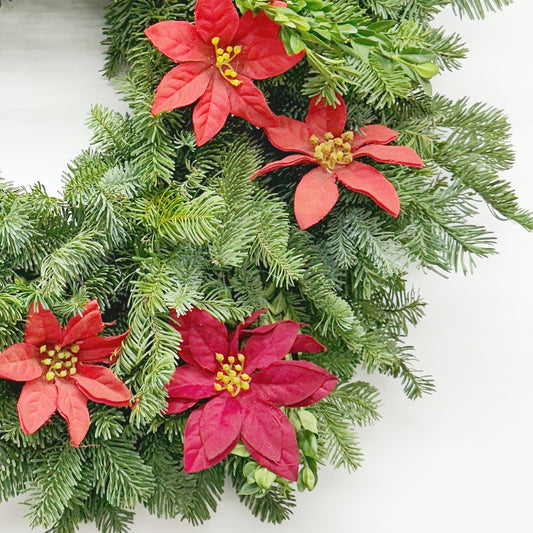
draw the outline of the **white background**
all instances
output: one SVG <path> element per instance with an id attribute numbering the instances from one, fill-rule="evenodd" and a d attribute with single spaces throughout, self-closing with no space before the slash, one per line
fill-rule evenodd
<path id="1" fill-rule="evenodd" d="M 210 533 L 265 532 L 451 533 L 533 532 L 531 505 L 533 497 L 533 386 L 533 305 L 533 237 L 513 223 L 497 222 L 485 211 L 480 220 L 498 235 L 500 255 L 481 262 L 474 276 L 453 275 L 448 279 L 413 271 L 412 280 L 428 301 L 427 316 L 409 338 L 419 354 L 421 367 L 436 378 L 438 389 L 433 396 L 414 402 L 404 399 L 399 384 L 387 378 L 369 378 L 381 389 L 383 421 L 360 432 L 366 460 L 356 475 L 324 468 L 316 491 L 299 496 L 299 505 L 292 520 L 279 527 L 264 525 L 253 519 L 229 489 L 216 516 L 209 524 L 196 529 L 183 523 L 159 521 L 140 510 L 133 531 L 139 533 L 156 527 L 162 533 L 174 531 Z M 87 145 L 90 136 L 83 125 L 91 104 L 100 102 L 116 107 L 120 105 L 110 85 L 99 76 L 104 61 L 100 47 L 103 0 L 15 0 L 0 9 L 0 167 L 5 177 L 21 185 L 40 180 L 53 192 L 60 187 L 60 176 L 68 161 Z M 533 209 L 533 181 L 529 171 L 531 147 L 533 76 L 530 69 L 533 62 L 533 5 L 527 0 L 517 0 L 514 5 L 482 21 L 461 21 L 446 11 L 436 22 L 462 34 L 471 51 L 462 71 L 444 74 L 435 81 L 438 90 L 453 97 L 470 96 L 506 110 L 512 122 L 518 163 L 506 176 L 520 194 L 523 206 Z M 11 502 L 0 505 L 0 520 L 5 532 L 29 531 L 23 506 Z M 84 532 L 96 531 L 92 524 L 83 528 Z"/>

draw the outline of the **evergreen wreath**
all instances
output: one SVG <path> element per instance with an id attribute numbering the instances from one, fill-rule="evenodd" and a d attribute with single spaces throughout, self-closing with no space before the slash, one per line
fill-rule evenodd
<path id="1" fill-rule="evenodd" d="M 25 190 L 1 182 L 0 361 L 0 498 L 26 493 L 30 523 L 56 533 L 76 531 L 78 524 L 93 520 L 103 532 L 126 532 L 138 503 L 158 516 L 203 523 L 215 509 L 228 476 L 244 504 L 259 518 L 276 524 L 291 516 L 295 490 L 314 490 L 322 464 L 356 470 L 362 460 L 355 429 L 380 417 L 377 388 L 357 378 L 361 370 L 398 377 L 410 399 L 433 391 L 432 379 L 420 373 L 404 336 L 423 314 L 424 303 L 407 282 L 407 267 L 412 264 L 439 272 L 471 271 L 475 259 L 495 252 L 491 234 L 472 220 L 482 200 L 497 214 L 533 231 L 533 214 L 519 207 L 513 189 L 498 174 L 513 162 L 507 119 L 498 109 L 432 94 L 430 79 L 442 69 L 456 69 L 466 52 L 459 37 L 431 27 L 431 19 L 446 5 L 472 18 L 509 4 L 510 0 L 247 0 L 113 0 L 106 18 L 107 76 L 117 78 L 130 111 L 126 116 L 97 105 L 91 111 L 92 146 L 71 162 L 62 198 L 50 197 L 40 185 Z"/>

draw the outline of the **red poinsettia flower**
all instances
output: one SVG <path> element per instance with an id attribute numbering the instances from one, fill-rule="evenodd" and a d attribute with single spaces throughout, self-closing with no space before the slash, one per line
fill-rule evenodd
<path id="1" fill-rule="evenodd" d="M 35 433 L 57 410 L 67 422 L 72 445 L 78 446 L 86 435 L 90 422 L 87 399 L 112 406 L 125 407 L 130 403 L 131 394 L 125 384 L 116 377 L 110 369 L 93 363 L 109 363 L 127 334 L 105 337 L 96 336 L 105 328 L 97 302 L 93 300 L 85 305 L 82 315 L 77 315 L 70 319 L 65 328 L 61 328 L 57 319 L 51 311 L 31 305 L 25 331 L 25 342 L 9 346 L 0 356 L 0 377 L 11 380 L 25 382 L 18 401 L 18 414 L 22 429 L 27 434 Z"/>
<path id="2" fill-rule="evenodd" d="M 305 174 L 296 188 L 294 202 L 294 210 L 297 222 L 301 229 L 306 229 L 317 223 L 329 213 L 338 200 L 337 180 L 350 189 L 368 196 L 392 216 L 397 217 L 400 211 L 400 200 L 394 187 L 376 168 L 355 160 L 366 155 L 380 162 L 411 166 L 421 169 L 423 162 L 413 149 L 405 146 L 385 146 L 398 136 L 397 132 L 381 125 L 371 125 L 364 127 L 358 132 L 344 131 L 347 119 L 346 106 L 341 96 L 337 95 L 340 103 L 335 107 L 325 105 L 324 100 L 318 101 L 316 97 L 311 100 L 305 123 L 280 115 L 277 126 L 264 128 L 271 143 L 280 150 L 297 152 L 302 155 L 292 155 L 266 165 L 252 176 L 252 180 L 265 173 L 279 168 L 306 163 L 318 165 L 318 167 Z"/>
<path id="3" fill-rule="evenodd" d="M 254 16 L 252 10 L 248 11 L 240 18 L 231 0 L 198 0 L 195 9 L 195 25 L 182 21 L 167 21 L 153 24 L 144 33 L 159 50 L 179 65 L 168 72 L 158 86 L 152 109 L 153 114 L 186 106 L 200 99 L 193 112 L 193 123 L 197 144 L 202 146 L 221 130 L 230 112 L 259 127 L 276 125 L 277 118 L 270 109 L 262 93 L 251 81 L 269 78 L 285 72 L 302 58 L 303 52 L 289 56 L 278 36 L 280 27 L 262 12 Z"/>
<path id="4" fill-rule="evenodd" d="M 300 324 L 289 320 L 255 328 L 251 330 L 246 329 L 263 311 L 256 312 L 229 334 L 224 325 L 206 311 L 195 309 L 178 318 L 178 328 L 183 340 L 179 354 L 186 364 L 177 368 L 168 387 L 169 399 L 168 413 L 181 413 L 204 398 L 210 400 L 191 413 L 186 424 L 184 439 L 184 471 L 196 472 L 215 465 L 225 458 L 241 440 L 256 461 L 278 475 L 294 481 L 298 476 L 299 455 L 295 429 L 278 406 L 299 407 L 314 404 L 330 393 L 337 384 L 337 379 L 324 369 L 310 362 L 284 359 L 288 353 L 324 351 L 324 347 L 309 335 L 299 334 Z"/>

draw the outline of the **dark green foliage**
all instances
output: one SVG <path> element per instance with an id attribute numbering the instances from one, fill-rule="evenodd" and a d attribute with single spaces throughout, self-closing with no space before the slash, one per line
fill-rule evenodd
<path id="1" fill-rule="evenodd" d="M 126 116 L 95 104 L 87 122 L 93 133 L 92 146 L 72 161 L 64 175 L 63 198 L 51 198 L 39 184 L 25 190 L 0 181 L 0 348 L 23 340 L 25 315 L 32 300 L 45 303 L 64 321 L 97 297 L 114 334 L 132 328 L 114 370 L 132 390 L 137 402 L 128 410 L 90 403 L 91 429 L 80 449 L 68 446 L 65 420 L 56 415 L 33 436 L 22 433 L 15 409 L 21 385 L 0 379 L 0 500 L 26 493 L 31 524 L 54 533 L 74 533 L 80 523 L 94 521 L 101 532 L 125 533 L 132 522 L 134 506 L 141 504 L 157 516 L 203 523 L 216 510 L 228 475 L 241 499 L 259 519 L 278 523 L 289 517 L 295 504 L 293 489 L 313 489 L 319 467 L 327 463 L 355 470 L 363 460 L 356 429 L 378 419 L 380 402 L 375 386 L 360 380 L 361 371 L 397 377 L 412 400 L 434 390 L 431 379 L 417 371 L 414 351 L 404 338 L 422 316 L 425 304 L 406 279 L 411 264 L 442 273 L 471 271 L 477 260 L 494 253 L 494 237 L 475 221 L 483 201 L 498 215 L 533 230 L 533 214 L 519 206 L 514 190 L 499 175 L 513 164 L 508 121 L 500 111 L 465 99 L 455 102 L 431 92 L 429 77 L 439 69 L 457 69 L 466 52 L 461 38 L 429 23 L 447 5 L 463 16 L 480 17 L 511 2 L 501 0 L 293 0 L 286 9 L 273 6 L 266 0 L 238 0 L 239 8 L 262 8 L 283 26 L 281 36 L 290 50 L 306 49 L 306 59 L 286 74 L 259 83 L 273 111 L 303 120 L 310 95 L 320 94 L 332 103 L 338 90 L 348 103 L 350 129 L 381 122 L 399 132 L 398 143 L 413 147 L 424 159 L 424 169 L 372 163 L 397 187 L 403 209 L 395 220 L 368 198 L 341 187 L 339 202 L 324 220 L 306 232 L 297 229 L 292 212 L 294 190 L 306 167 L 290 167 L 250 181 L 250 177 L 263 163 L 283 157 L 256 128 L 233 116 L 218 136 L 201 148 L 195 146 L 189 107 L 152 117 L 150 110 L 155 86 L 173 64 L 149 43 L 142 30 L 161 19 L 192 20 L 195 2 L 170 0 L 113 0 L 106 15 L 107 75 L 119 78 L 120 91 L 131 108 Z M 161 416 L 166 406 L 166 387 L 179 361 L 180 336 L 169 318 L 169 308 L 181 314 L 196 305 L 232 326 L 257 309 L 268 309 L 259 322 L 292 319 L 310 325 L 305 330 L 329 348 L 326 353 L 295 355 L 325 367 L 341 380 L 331 396 L 304 411 L 286 410 L 297 431 L 301 454 L 301 475 L 296 486 L 278 478 L 262 487 L 250 473 L 261 469 L 250 458 L 236 455 L 200 474 L 183 473 L 183 432 L 188 415 Z"/>

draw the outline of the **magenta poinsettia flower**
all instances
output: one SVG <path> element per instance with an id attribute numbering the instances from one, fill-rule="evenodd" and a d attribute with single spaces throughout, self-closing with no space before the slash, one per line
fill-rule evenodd
<path id="1" fill-rule="evenodd" d="M 177 327 L 183 339 L 179 354 L 186 364 L 177 368 L 167 388 L 169 396 L 167 413 L 181 413 L 201 400 L 209 400 L 192 412 L 187 420 L 184 438 L 184 471 L 196 472 L 217 464 L 229 454 L 240 440 L 258 463 L 280 476 L 295 481 L 298 476 L 299 453 L 294 426 L 277 406 L 300 407 L 314 404 L 330 393 L 337 384 L 337 378 L 319 366 L 306 361 L 284 360 L 288 353 L 324 351 L 324 347 L 309 335 L 299 334 L 300 324 L 289 320 L 251 329 L 247 329 L 263 311 L 256 312 L 230 333 L 224 325 L 206 311 L 194 309 L 180 317 L 172 316 L 180 323 Z"/>
<path id="2" fill-rule="evenodd" d="M 260 80 L 276 76 L 288 70 L 302 58 L 303 52 L 289 56 L 278 36 L 281 27 L 261 12 L 256 15 L 249 9 L 240 19 L 232 0 L 197 0 L 194 25 L 184 21 L 164 21 L 151 26 L 144 32 L 152 43 L 164 54 L 179 64 L 167 73 L 158 86 L 152 108 L 152 114 L 187 106 L 199 99 L 193 113 L 193 123 L 197 144 L 202 145 L 211 139 L 221 130 L 230 113 L 240 117 L 259 127 L 276 125 L 277 118 L 270 109 L 262 93 L 250 80 Z"/>
<path id="3" fill-rule="evenodd" d="M 85 305 L 82 315 L 75 315 L 63 329 L 54 314 L 38 305 L 37 310 L 31 305 L 25 331 L 25 342 L 12 345 L 0 354 L 0 377 L 11 380 L 26 382 L 22 389 L 17 406 L 19 418 L 23 432 L 29 434 L 36 432 L 57 410 L 66 419 L 72 444 L 78 447 L 89 429 L 90 421 L 87 400 L 118 407 L 127 407 L 131 399 L 131 393 L 123 382 L 116 377 L 110 369 L 95 363 L 109 364 L 115 356 L 128 332 L 117 336 L 99 337 L 104 327 L 97 301 L 93 300 Z"/>
<path id="4" fill-rule="evenodd" d="M 369 125 L 356 132 L 344 130 L 347 119 L 346 107 L 341 95 L 336 95 L 340 103 L 334 108 L 315 98 L 311 100 L 305 123 L 280 115 L 277 126 L 264 128 L 271 143 L 280 150 L 300 153 L 268 164 L 263 167 L 252 176 L 252 180 L 261 175 L 279 168 L 301 164 L 313 164 L 318 166 L 303 176 L 295 191 L 294 204 L 295 217 L 300 228 L 307 229 L 320 221 L 329 213 L 336 203 L 339 195 L 337 181 L 354 191 L 367 195 L 392 216 L 397 217 L 400 211 L 400 203 L 398 195 L 392 184 L 376 168 L 356 160 L 361 157 L 368 156 L 379 162 L 396 164 L 422 168 L 424 162 L 411 148 L 404 146 L 386 146 L 397 137 L 398 133 L 382 125 Z"/>

